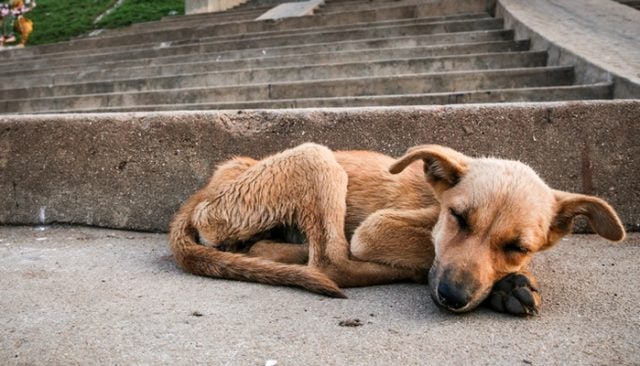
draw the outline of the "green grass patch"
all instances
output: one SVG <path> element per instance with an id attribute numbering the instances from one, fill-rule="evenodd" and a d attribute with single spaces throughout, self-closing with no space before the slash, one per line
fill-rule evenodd
<path id="1" fill-rule="evenodd" d="M 114 4 L 116 0 L 75 0 L 71 1 L 49 0 L 37 0 L 37 7 L 32 11 L 24 15 L 34 21 L 34 30 L 28 44 L 31 45 L 42 44 L 66 40 L 85 33 L 94 28 L 93 20 L 100 14 Z"/>
<path id="2" fill-rule="evenodd" d="M 125 0 L 123 4 L 110 14 L 106 16 L 97 24 L 98 28 L 117 28 L 126 26 L 135 23 L 158 20 L 163 17 L 172 14 L 180 15 L 184 14 L 184 0 Z"/>
<path id="3" fill-rule="evenodd" d="M 44 44 L 68 40 L 87 33 L 95 29 L 104 28 L 117 28 L 135 23 L 156 20 L 168 15 L 173 11 L 180 15 L 184 14 L 184 0 L 125 0 L 123 4 L 103 19 L 95 26 L 93 22 L 98 16 L 115 4 L 118 0 L 74 0 L 70 1 L 52 0 L 36 0 L 38 6 L 33 10 L 25 15 L 34 22 L 34 30 L 29 41 L 28 45 Z"/>

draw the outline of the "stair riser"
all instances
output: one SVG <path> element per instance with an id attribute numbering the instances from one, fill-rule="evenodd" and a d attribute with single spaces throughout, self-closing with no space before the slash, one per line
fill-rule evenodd
<path id="1" fill-rule="evenodd" d="M 311 86 L 307 83 L 291 84 L 275 84 L 270 87 L 269 99 L 315 98 L 313 97 L 344 96 L 384 95 L 435 93 L 462 90 L 496 89 L 543 86 L 567 85 L 573 83 L 573 69 L 563 69 L 555 71 L 533 71 L 525 70 L 516 72 L 498 73 L 493 72 L 452 75 L 446 74 L 422 76 L 400 76 L 392 78 L 363 79 L 315 82 Z"/>
<path id="2" fill-rule="evenodd" d="M 55 73 L 33 73 L 19 77 L 5 78 L 0 86 L 3 89 L 27 87 L 31 86 L 69 84 L 73 83 L 114 79 L 119 80 L 130 78 L 149 78 L 153 77 L 179 75 L 187 73 L 199 73 L 274 67 L 299 66 L 327 63 L 348 62 L 358 62 L 425 57 L 497 52 L 526 51 L 530 47 L 528 42 L 499 41 L 486 43 L 437 46 L 417 48 L 406 48 L 375 50 L 338 52 L 327 52 L 319 54 L 293 55 L 277 57 L 247 59 L 238 61 L 220 62 L 206 62 L 160 66 L 151 66 L 135 67 L 139 63 L 131 63 L 130 68 L 125 64 L 118 64 L 106 69 L 95 67 L 91 69 L 84 68 L 81 73 L 71 73 L 63 69 Z M 186 61 L 198 61 L 198 59 L 185 58 Z M 203 58 L 212 59 L 211 55 Z"/>
<path id="3" fill-rule="evenodd" d="M 335 65 L 270 69 L 262 70 L 246 70 L 234 72 L 221 72 L 199 75 L 190 75 L 149 79 L 140 79 L 118 82 L 107 82 L 51 87 L 33 87 L 26 89 L 0 91 L 0 100 L 38 98 L 57 96 L 142 91 L 216 86 L 224 86 L 248 84 L 308 80 L 331 79 L 353 77 L 377 77 L 398 75 L 468 70 L 495 69 L 544 66 L 546 59 L 546 53 L 504 54 L 464 57 L 449 57 L 433 59 L 422 59 Z"/>
<path id="4" fill-rule="evenodd" d="M 455 25 L 459 23 L 477 22 L 481 26 L 477 29 L 482 29 L 486 23 L 498 23 L 502 26 L 502 21 L 491 17 L 486 14 L 467 14 L 458 16 L 438 17 L 414 18 L 388 21 L 351 24 L 342 24 L 334 26 L 323 25 L 318 27 L 306 27 L 298 29 L 273 30 L 255 33 L 231 34 L 223 35 L 212 37 L 204 37 L 200 38 L 200 43 L 223 41 L 243 41 L 254 38 L 262 39 L 280 36 L 303 35 L 309 37 L 313 37 L 319 34 L 334 32 L 351 33 L 359 31 L 365 31 L 372 32 L 376 30 L 387 35 L 389 28 L 396 28 L 430 26 L 452 23 Z M 180 41 L 173 43 L 179 45 Z M 189 40 L 184 42 L 193 42 Z"/>
<path id="5" fill-rule="evenodd" d="M 189 46 L 131 51 L 113 55 L 94 55 L 61 59 L 41 60 L 1 66 L 5 73 L 0 76 L 0 80 L 11 76 L 10 71 L 17 70 L 27 71 L 31 74 L 36 73 L 50 74 L 53 67 L 57 67 L 59 73 L 61 68 L 67 68 L 71 67 L 75 70 L 79 66 L 83 66 L 83 70 L 99 70 L 118 67 L 151 66 L 166 63 L 178 63 L 191 60 L 198 57 L 218 61 L 271 56 L 290 55 L 325 52 L 336 52 L 383 48 L 404 48 L 451 44 L 510 40 L 513 36 L 512 31 L 498 30 L 488 31 L 451 33 L 393 38 L 384 38 L 297 45 L 293 46 L 287 45 L 281 47 L 274 45 L 270 48 L 266 46 L 240 49 L 244 45 L 230 42 L 222 44 L 217 43 Z M 106 62 L 113 62 L 113 65 L 105 65 Z"/>
<path id="6" fill-rule="evenodd" d="M 134 46 L 122 49 L 117 52 L 113 49 L 108 50 L 96 49 L 93 55 L 85 50 L 81 53 L 69 53 L 55 57 L 49 57 L 18 62 L 0 64 L 3 70 L 24 69 L 27 65 L 40 64 L 59 65 L 77 63 L 78 59 L 87 59 L 91 58 L 97 61 L 103 60 L 106 53 L 112 58 L 140 55 L 147 51 L 159 50 L 161 55 L 165 52 L 175 53 L 176 49 L 183 47 L 194 50 L 201 50 L 205 47 L 216 51 L 253 48 L 266 48 L 286 45 L 345 41 L 389 37 L 394 37 L 443 33 L 451 33 L 486 30 L 496 30 L 502 28 L 502 21 L 495 19 L 485 19 L 481 20 L 466 20 L 447 22 L 431 22 L 417 25 L 411 24 L 399 26 L 393 26 L 349 28 L 331 31 L 303 32 L 286 33 L 274 36 L 272 33 L 243 35 L 235 37 L 223 37 L 223 39 L 210 38 L 202 39 L 197 42 L 172 43 L 168 41 L 158 44 L 147 45 L 143 48 Z"/>
<path id="7" fill-rule="evenodd" d="M 57 110 L 139 105 L 205 103 L 279 99 L 312 98 L 338 96 L 392 95 L 407 94 L 434 93 L 462 90 L 494 89 L 545 86 L 567 85 L 573 83 L 573 68 L 561 68 L 560 69 L 522 70 L 499 72 L 489 72 L 403 76 L 384 78 L 353 79 L 312 82 L 230 87 L 207 89 L 149 92 L 72 97 L 49 99 L 37 99 L 22 101 L 0 102 L 1 109 L 7 112 Z"/>
<path id="8" fill-rule="evenodd" d="M 441 104 L 483 103 L 510 102 L 533 102 L 598 99 L 612 99 L 612 85 L 598 85 L 568 88 L 560 87 L 483 91 L 434 94 L 362 97 L 350 97 L 301 99 L 266 101 L 233 102 L 229 103 L 210 104 L 177 105 L 155 106 L 151 108 L 144 106 L 134 106 L 109 109 L 113 112 L 125 112 L 155 110 L 161 111 L 211 109 L 225 110 L 242 109 L 271 109 L 294 108 L 364 107 L 371 106 L 407 106 Z"/>
<path id="9" fill-rule="evenodd" d="M 352 30 L 310 34 L 289 35 L 263 38 L 243 39 L 241 44 L 236 40 L 217 42 L 209 44 L 221 50 L 284 46 L 294 44 L 334 42 L 390 37 L 415 36 L 435 34 L 465 32 L 485 30 L 495 30 L 502 29 L 503 25 L 501 20 L 490 19 L 488 20 L 434 23 L 415 26 L 411 25 L 407 26 Z"/>
<path id="10" fill-rule="evenodd" d="M 114 34 L 124 35 L 129 33 L 138 32 L 145 32 L 164 31 L 172 29 L 189 28 L 195 29 L 204 25 L 234 22 L 232 18 L 211 19 L 206 19 L 177 22 L 174 24 L 163 22 L 159 22 L 141 23 L 135 24 L 129 27 L 113 30 Z M 262 27 L 258 27 L 259 31 L 280 32 L 292 32 L 294 24 L 289 19 L 289 24 L 282 26 L 279 24 L 274 24 L 266 30 Z M 337 23 L 333 22 L 316 25 L 315 28 L 323 27 L 330 27 L 328 24 L 332 24 L 331 27 L 348 27 L 352 22 L 335 24 Z M 454 19 L 461 19 L 478 18 L 479 15 L 462 14 L 446 16 L 447 18 Z M 416 22 L 423 18 L 412 18 L 402 19 L 392 19 L 385 22 Z M 306 25 L 298 23 L 297 27 L 301 26 L 304 29 L 314 28 L 308 22 L 314 18 L 305 17 Z M 235 21 L 243 20 L 248 21 L 256 18 L 262 14 L 262 12 L 254 14 L 253 18 L 243 15 L 244 18 L 239 18 Z M 484 13 L 485 18 L 489 16 L 487 13 Z M 434 15 L 426 18 L 436 18 Z M 221 33 L 220 37 L 225 35 Z"/>

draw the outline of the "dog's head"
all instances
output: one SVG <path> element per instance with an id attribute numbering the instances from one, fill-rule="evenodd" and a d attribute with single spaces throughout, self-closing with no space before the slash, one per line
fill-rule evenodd
<path id="1" fill-rule="evenodd" d="M 391 166 L 390 173 L 399 173 L 416 160 L 423 160 L 426 179 L 432 186 L 441 205 L 440 215 L 432 232 L 435 249 L 435 259 L 429 274 L 429 285 L 432 297 L 440 305 L 456 312 L 464 312 L 473 309 L 486 298 L 495 282 L 510 273 L 518 271 L 529 262 L 534 253 L 548 248 L 571 231 L 574 216 L 585 215 L 595 232 L 611 241 L 621 241 L 625 235 L 623 227 L 614 210 L 604 201 L 596 197 L 559 191 L 549 188 L 531 168 L 519 162 L 488 158 L 471 158 L 451 149 L 435 145 L 425 145 L 412 148 Z"/>

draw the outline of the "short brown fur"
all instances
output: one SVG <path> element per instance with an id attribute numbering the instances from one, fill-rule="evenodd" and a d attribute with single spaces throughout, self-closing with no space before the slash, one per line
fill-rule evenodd
<path id="1" fill-rule="evenodd" d="M 339 287 L 354 287 L 404 281 L 424 281 L 427 276 L 432 297 L 440 305 L 457 312 L 471 310 L 488 297 L 494 309 L 520 315 L 536 313 L 541 305 L 536 281 L 525 268 L 535 252 L 546 249 L 570 232 L 574 216 L 585 215 L 596 232 L 607 239 L 618 241 L 624 238 L 624 230 L 614 210 L 600 198 L 552 190 L 525 164 L 507 160 L 471 158 L 451 149 L 436 145 L 416 146 L 397 160 L 378 153 L 366 151 L 332 151 L 320 145 L 308 143 L 258 161 L 242 156 L 220 164 L 209 182 L 183 205 L 172 222 L 170 232 L 171 247 L 178 264 L 187 271 L 198 275 L 300 287 L 329 296 L 344 297 Z M 291 243 L 281 232 L 303 232 L 303 243 Z"/>

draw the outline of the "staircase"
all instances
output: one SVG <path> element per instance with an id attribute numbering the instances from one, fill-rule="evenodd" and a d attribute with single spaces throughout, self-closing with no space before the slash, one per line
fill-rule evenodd
<path id="1" fill-rule="evenodd" d="M 140 111 L 368 106 L 602 99 L 612 99 L 612 83 L 607 83 L 577 84 L 574 67 L 547 65 L 547 52 L 532 51 L 527 40 L 514 40 L 514 31 L 505 28 L 503 21 L 492 16 L 488 7 L 474 8 L 462 1 L 445 9 L 435 3 L 386 0 L 329 0 L 312 16 L 266 21 L 253 20 L 271 7 L 246 4 L 222 13 L 171 17 L 68 42 L 0 53 L 0 113 L 44 113 Z"/>

